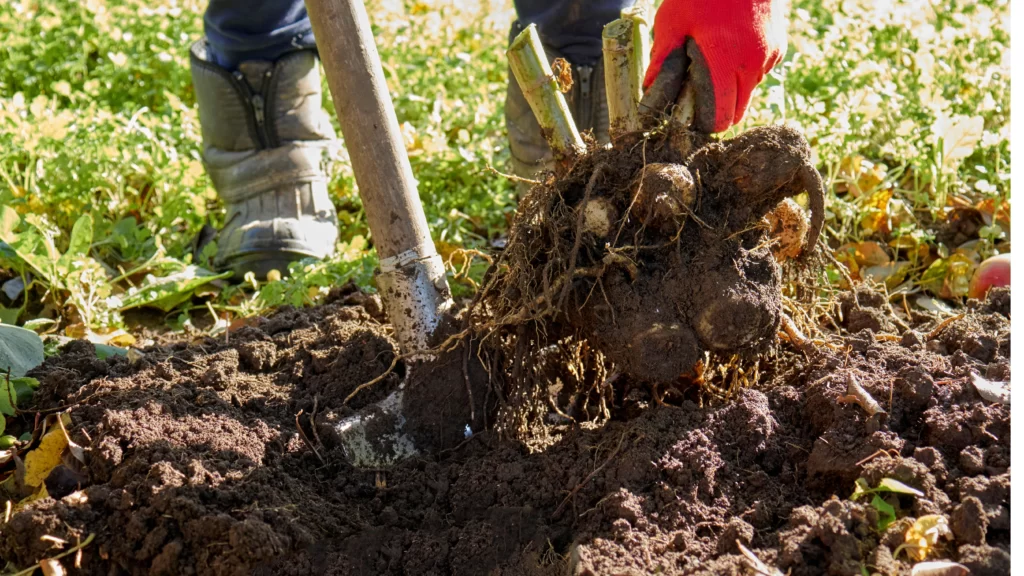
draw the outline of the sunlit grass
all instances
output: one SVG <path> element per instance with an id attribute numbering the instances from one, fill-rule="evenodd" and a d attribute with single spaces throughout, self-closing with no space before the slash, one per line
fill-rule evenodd
<path id="1" fill-rule="evenodd" d="M 27 296 L 11 284 L 0 295 L 0 320 L 21 323 L 42 317 L 57 320 L 45 329 L 87 328 L 97 335 L 122 327 L 119 299 L 140 284 L 149 285 L 192 263 L 191 239 L 205 222 L 218 226 L 223 213 L 200 162 L 200 132 L 187 61 L 188 44 L 201 35 L 203 2 L 123 0 L 24 0 L 0 3 L 0 202 L 33 219 L 41 235 L 54 235 L 56 250 L 67 249 L 71 227 L 82 213 L 91 213 L 94 223 L 93 246 L 77 258 L 102 273 L 86 284 L 64 286 L 64 303 L 29 267 Z M 833 246 L 872 241 L 881 247 L 890 269 L 903 273 L 879 278 L 907 290 L 924 289 L 953 299 L 961 295 L 948 289 L 966 269 L 951 260 L 959 248 L 968 263 L 1008 245 L 996 208 L 1009 199 L 1009 4 L 1005 1 L 930 2 L 918 0 L 797 0 L 793 5 L 787 61 L 758 90 L 742 127 L 785 121 L 806 133 L 829 187 L 827 237 Z M 487 167 L 504 168 L 508 156 L 502 113 L 507 71 L 504 50 L 514 13 L 509 2 L 377 0 L 369 6 L 382 59 L 434 239 L 445 256 L 458 247 L 485 248 L 504 231 L 516 203 L 512 185 Z M 282 304 L 309 305 L 321 299 L 330 285 L 352 279 L 369 286 L 375 257 L 350 168 L 344 160 L 334 167 L 330 189 L 342 222 L 339 255 L 327 262 L 297 264 L 293 277 L 263 285 L 244 285 L 204 294 L 167 312 L 169 326 L 185 326 L 190 314 L 251 315 Z M 953 207 L 980 207 L 988 225 L 970 248 L 938 245 L 933 229 Z M 27 269 L 10 250 L 0 249 L 0 285 Z M 878 262 L 858 261 L 861 251 L 837 254 L 857 276 Z M 105 279 L 111 298 L 75 298 Z M 28 234 L 28 224 L 0 222 L 0 235 Z"/>

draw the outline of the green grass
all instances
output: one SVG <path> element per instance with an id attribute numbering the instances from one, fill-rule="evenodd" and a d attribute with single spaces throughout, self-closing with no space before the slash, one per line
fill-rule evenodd
<path id="1" fill-rule="evenodd" d="M 309 305 L 323 297 L 328 287 L 351 279 L 369 287 L 375 259 L 349 165 L 337 163 L 329 189 L 342 221 L 339 254 L 327 262 L 296 264 L 290 279 L 222 288 L 201 275 L 207 259 L 192 263 L 191 239 L 206 221 L 218 226 L 223 212 L 202 169 L 198 119 L 188 71 L 187 46 L 201 34 L 204 2 L 121 0 L 20 1 L 0 3 L 0 204 L 9 208 L 0 224 L 0 285 L 19 276 L 29 288 L 19 293 L 14 282 L 6 284 L 14 299 L 0 292 L 0 320 L 99 339 L 124 338 L 125 312 L 139 301 L 164 312 L 167 326 L 180 329 L 194 316 L 215 313 L 224 321 L 286 304 Z M 787 63 L 759 88 L 743 127 L 783 120 L 805 131 L 815 150 L 817 164 L 829 182 L 827 234 L 831 245 L 876 241 L 901 275 L 882 276 L 895 288 L 957 298 L 957 276 L 1008 242 L 999 225 L 983 229 L 978 243 L 960 251 L 968 265 L 956 260 L 958 247 L 937 245 L 931 221 L 943 222 L 950 206 L 1009 200 L 1009 2 L 951 0 L 937 7 L 920 0 L 867 1 L 797 0 L 793 9 Z M 381 55 L 433 235 L 445 255 L 458 247 L 483 248 L 503 232 L 515 207 L 513 185 L 486 168 L 504 169 L 507 155 L 502 112 L 506 79 L 504 48 L 513 13 L 506 2 L 379 0 L 369 6 Z M 92 231 L 86 244 L 72 242 L 72 228 L 88 213 Z M 858 261 L 861 252 L 839 252 L 857 277 L 876 261 Z"/>

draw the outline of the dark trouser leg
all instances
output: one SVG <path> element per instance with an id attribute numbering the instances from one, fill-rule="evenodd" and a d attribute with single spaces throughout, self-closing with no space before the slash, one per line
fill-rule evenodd
<path id="1" fill-rule="evenodd" d="M 231 71 L 244 61 L 251 60 L 275 61 L 291 50 L 315 48 L 315 42 L 303 0 L 210 0 L 204 18 L 204 27 L 212 62 Z"/>

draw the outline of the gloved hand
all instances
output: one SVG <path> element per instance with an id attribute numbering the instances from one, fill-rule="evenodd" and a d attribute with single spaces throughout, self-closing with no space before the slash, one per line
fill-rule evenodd
<path id="1" fill-rule="evenodd" d="M 645 107 L 661 109 L 676 100 L 684 83 L 691 83 L 696 92 L 694 129 L 706 133 L 724 131 L 742 119 L 754 88 L 761 82 L 767 72 L 782 60 L 786 49 L 786 2 L 782 0 L 665 0 L 656 13 L 653 29 L 654 35 L 651 59 L 645 78 Z"/>

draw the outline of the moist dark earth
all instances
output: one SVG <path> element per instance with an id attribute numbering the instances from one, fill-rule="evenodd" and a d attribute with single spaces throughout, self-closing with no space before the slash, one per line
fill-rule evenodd
<path id="1" fill-rule="evenodd" d="M 678 405 L 614 406 L 610 422 L 537 426 L 527 441 L 504 440 L 486 431 L 441 454 L 418 457 L 385 471 L 357 470 L 310 425 L 310 414 L 345 414 L 382 398 L 401 383 L 403 367 L 341 406 L 349 392 L 387 371 L 396 350 L 375 297 L 337 289 L 325 306 L 304 310 L 286 309 L 230 333 L 230 337 L 152 348 L 140 359 L 98 359 L 89 343 L 73 342 L 32 373 L 42 382 L 32 411 L 68 407 L 71 439 L 86 448 L 87 464 L 78 485 L 48 479 L 51 495 L 17 510 L 0 528 L 0 557 L 12 567 L 25 568 L 62 550 L 47 535 L 73 543 L 94 534 L 76 570 L 69 556 L 63 563 L 74 574 L 478 574 L 499 575 L 594 574 L 740 574 L 749 571 L 737 541 L 769 565 L 793 574 L 909 574 L 912 563 L 903 551 L 893 557 L 914 517 L 938 513 L 947 516 L 953 533 L 932 556 L 959 561 L 977 575 L 1009 573 L 1010 409 L 981 399 L 971 382 L 972 372 L 999 381 L 1010 379 L 1009 291 L 994 291 L 985 303 L 971 301 L 960 318 L 935 331 L 941 319 L 920 313 L 894 321 L 883 297 L 863 289 L 845 294 L 833 315 L 836 328 L 800 351 L 785 342 L 754 384 L 726 402 L 696 394 Z M 875 508 L 849 498 L 861 476 L 873 486 L 887 476 L 925 492 L 923 497 L 888 495 L 899 520 L 880 533 Z M 887 412 L 870 418 L 858 404 L 838 402 L 852 374 Z"/>

